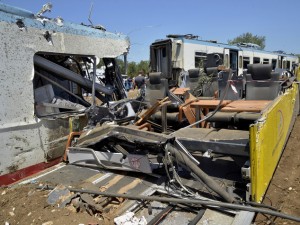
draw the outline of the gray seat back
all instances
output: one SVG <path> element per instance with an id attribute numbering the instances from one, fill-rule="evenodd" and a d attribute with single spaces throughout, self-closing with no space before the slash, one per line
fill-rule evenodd
<path id="1" fill-rule="evenodd" d="M 146 82 L 145 99 L 146 103 L 147 101 L 148 106 L 150 106 L 154 105 L 157 101 L 162 99 L 166 97 L 168 92 L 168 82 L 166 79 L 162 78 L 162 73 L 160 72 L 154 72 L 149 74 L 149 78 Z"/>
<path id="2" fill-rule="evenodd" d="M 196 87 L 197 87 L 200 76 L 200 70 L 198 69 L 192 69 L 188 70 L 188 76 L 186 78 L 186 87 L 190 88 L 191 93 Z"/>
<path id="3" fill-rule="evenodd" d="M 272 65 L 270 64 L 248 64 L 248 71 L 246 77 L 246 100 L 272 100 L 276 98 L 279 94 L 281 90 L 281 84 L 279 80 L 279 73 L 272 72 Z"/>
<path id="4" fill-rule="evenodd" d="M 228 81 L 230 73 L 232 73 L 231 69 L 230 71 L 221 71 L 218 76 L 218 98 L 220 99 L 222 98 L 224 93 L 225 93 L 227 82 L 231 82 L 226 94 L 226 95 L 224 98 L 224 100 L 235 100 L 242 99 L 243 97 L 243 81 L 244 77 L 242 76 L 237 76 L 236 73 L 233 74 L 230 81 Z"/>

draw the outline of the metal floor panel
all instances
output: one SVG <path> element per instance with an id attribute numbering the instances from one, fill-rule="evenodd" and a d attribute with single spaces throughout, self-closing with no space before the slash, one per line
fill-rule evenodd
<path id="1" fill-rule="evenodd" d="M 107 191 L 107 192 L 112 193 L 144 195 L 153 195 L 156 191 L 156 189 L 159 185 L 163 190 L 164 184 L 160 178 L 153 177 L 137 173 L 114 171 L 106 171 L 72 165 L 67 165 L 58 169 L 40 176 L 36 179 L 38 182 L 47 183 L 53 185 L 63 184 L 64 186 L 82 187 L 93 190 Z M 169 205 L 155 201 L 150 202 L 152 211 L 150 214 L 148 207 L 149 205 L 136 200 L 129 200 L 123 199 L 117 205 L 116 202 L 106 206 L 107 210 L 116 217 L 122 215 L 128 210 L 135 212 L 135 216 L 139 218 L 144 216 L 149 223 L 156 216 L 160 216 L 159 214 Z M 236 215 L 231 213 L 220 213 L 219 211 L 207 208 L 201 220 L 196 224 L 227 224 L 246 225 L 250 224 L 254 214 L 252 213 L 242 211 L 237 213 Z M 160 224 L 187 224 L 195 218 L 197 214 L 197 212 L 190 208 L 182 208 L 176 207 L 164 215 Z M 192 181 L 186 181 L 186 183 L 190 183 L 193 187 Z"/>
<path id="2" fill-rule="evenodd" d="M 49 184 L 55 185 L 62 184 L 66 186 L 76 186 L 82 183 L 87 179 L 99 173 L 99 170 L 85 167 L 80 167 L 72 165 L 67 165 L 59 169 L 38 178 L 37 181 L 42 182 L 51 183 Z"/>
<path id="3" fill-rule="evenodd" d="M 202 225 L 202 224 L 217 225 L 231 225 L 234 220 L 234 217 L 230 215 L 222 213 L 209 209 L 207 209 L 204 214 L 203 216 L 197 224 Z"/>

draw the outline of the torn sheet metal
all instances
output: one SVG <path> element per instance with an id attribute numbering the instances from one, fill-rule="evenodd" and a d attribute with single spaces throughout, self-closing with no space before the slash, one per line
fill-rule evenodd
<path id="1" fill-rule="evenodd" d="M 70 147 L 68 153 L 69 163 L 87 166 L 90 165 L 97 165 L 104 169 L 112 169 L 128 171 L 132 171 L 146 173 L 152 173 L 152 169 L 150 165 L 150 161 L 146 155 L 130 154 L 125 155 L 125 156 L 121 153 L 102 152 L 96 151 L 90 148 L 82 148 Z"/>

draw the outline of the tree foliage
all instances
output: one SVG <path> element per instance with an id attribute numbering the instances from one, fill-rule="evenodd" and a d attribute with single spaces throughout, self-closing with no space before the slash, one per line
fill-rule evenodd
<path id="1" fill-rule="evenodd" d="M 128 75 L 130 77 L 134 77 L 136 73 L 137 74 L 138 73 L 137 64 L 136 62 L 128 62 L 127 76 Z"/>
<path id="2" fill-rule="evenodd" d="M 133 61 L 127 63 L 127 75 L 130 77 L 134 77 L 138 75 L 139 73 L 139 71 L 143 71 L 145 75 L 146 74 L 149 73 L 150 69 L 148 60 L 142 60 L 138 63 Z M 119 58 L 116 59 L 117 65 L 118 65 L 121 72 L 121 74 L 125 74 L 125 64 L 123 59 Z M 101 68 L 101 66 L 104 66 L 103 60 L 100 60 L 99 65 L 98 63 L 97 68 Z"/>
<path id="3" fill-rule="evenodd" d="M 143 71 L 145 75 L 146 74 L 149 73 L 150 70 L 149 65 L 149 61 L 145 60 L 141 60 L 141 61 L 137 63 L 135 62 L 129 62 L 128 64 L 127 75 L 130 77 L 134 77 L 138 75 L 140 71 Z"/>
<path id="4" fill-rule="evenodd" d="M 231 40 L 228 40 L 228 44 L 248 43 L 251 43 L 259 45 L 263 50 L 265 47 L 265 43 L 266 37 L 264 36 L 253 35 L 253 34 L 249 32 L 245 32 L 247 33 L 242 34 L 239 36 Z"/>

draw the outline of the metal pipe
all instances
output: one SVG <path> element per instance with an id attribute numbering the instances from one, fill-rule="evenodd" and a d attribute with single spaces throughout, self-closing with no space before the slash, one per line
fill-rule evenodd
<path id="1" fill-rule="evenodd" d="M 127 56 L 127 52 L 125 52 L 124 55 L 124 63 L 125 73 L 127 76 L 128 71 L 128 67 Z"/>
<path id="2" fill-rule="evenodd" d="M 190 156 L 183 151 L 179 151 L 173 147 L 169 144 L 168 143 L 167 147 L 170 153 L 174 155 L 181 165 L 186 166 L 206 185 L 210 189 L 216 193 L 225 200 L 230 203 L 235 202 L 236 202 L 236 199 L 217 183 L 209 176 L 198 167 L 198 166 Z"/>
<path id="3" fill-rule="evenodd" d="M 36 55 L 34 57 L 34 63 L 35 65 L 55 74 L 60 77 L 65 79 L 70 80 L 89 90 L 92 90 L 93 85 L 92 81 L 89 80 L 70 70 L 63 67 L 44 58 L 40 56 Z M 95 83 L 95 90 L 102 93 L 109 95 L 113 95 L 113 90 L 103 86 L 97 83 Z"/>
<path id="4" fill-rule="evenodd" d="M 173 205 L 169 205 L 158 214 L 150 221 L 146 224 L 149 225 L 156 225 L 160 223 L 168 214 L 169 213 L 173 210 L 175 206 Z"/>
<path id="5" fill-rule="evenodd" d="M 96 81 L 95 83 L 96 75 L 96 57 L 93 57 L 94 62 L 93 63 L 93 70 L 92 85 L 92 106 L 96 105 L 95 104 L 95 85 Z"/>
<path id="6" fill-rule="evenodd" d="M 76 98 L 82 102 L 84 106 L 89 107 L 90 105 L 90 104 L 82 99 L 78 96 L 73 93 L 61 85 L 54 81 L 42 74 L 36 71 L 35 70 L 35 74 L 43 78 L 49 82 L 65 91 L 72 96 Z"/>
<path id="7" fill-rule="evenodd" d="M 195 218 L 187 225 L 194 225 L 198 224 L 198 223 L 203 216 L 206 210 L 205 209 L 201 209 L 196 216 L 197 217 L 193 217 Z"/>
<path id="8" fill-rule="evenodd" d="M 157 196 L 147 196 L 132 194 L 123 194 L 103 192 L 90 190 L 79 189 L 71 188 L 67 189 L 72 192 L 85 193 L 95 195 L 100 195 L 108 197 L 123 198 L 134 200 L 141 200 L 154 201 L 171 203 L 192 204 L 207 206 L 220 207 L 231 209 L 247 211 L 252 212 L 267 214 L 269 215 L 291 220 L 298 222 L 300 222 L 300 217 L 298 217 L 282 213 L 267 209 L 261 208 L 257 208 L 249 206 L 241 205 L 237 204 L 220 202 L 214 201 L 203 200 L 193 199 L 184 199 L 172 198 Z M 40 186 L 36 187 L 37 189 L 48 190 L 52 190 L 56 187 L 52 187 L 47 185 L 45 186 Z"/>
<path id="9" fill-rule="evenodd" d="M 163 105 L 161 109 L 161 115 L 162 129 L 162 133 L 166 133 L 167 131 L 167 105 Z"/>

